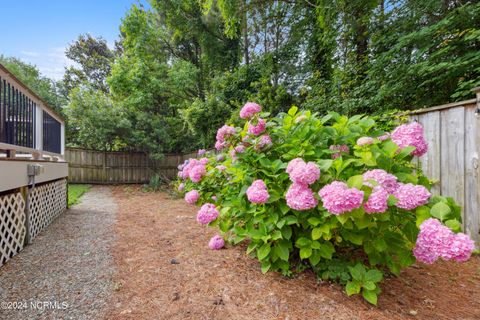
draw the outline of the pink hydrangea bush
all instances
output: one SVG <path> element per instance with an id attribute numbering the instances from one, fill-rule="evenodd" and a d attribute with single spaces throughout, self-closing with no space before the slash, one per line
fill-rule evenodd
<path id="1" fill-rule="evenodd" d="M 267 202 L 269 198 L 269 194 L 266 185 L 264 181 L 259 179 L 254 181 L 251 186 L 247 189 L 246 193 L 248 199 L 251 203 L 262 204 Z"/>
<path id="2" fill-rule="evenodd" d="M 299 265 L 310 268 L 325 280 L 339 282 L 346 286 L 348 294 L 361 294 L 374 304 L 380 291 L 378 284 L 386 271 L 399 276 L 401 270 L 417 261 L 432 263 L 439 259 L 461 263 L 469 258 L 474 247 L 473 241 L 465 234 L 460 233 L 461 209 L 452 198 L 430 195 L 430 181 L 410 163 L 413 158 L 422 155 L 427 149 L 421 126 L 415 123 L 402 125 L 388 133 L 376 126 L 374 120 L 368 117 L 349 118 L 332 113 L 325 117 L 306 111 L 301 112 L 295 107 L 273 119 L 260 118 L 261 106 L 248 102 L 242 109 L 243 129 L 224 124 L 217 132 L 215 146 L 220 155 L 206 155 L 200 159 L 189 159 L 179 167 L 177 187 L 188 203 L 202 205 L 197 214 L 198 223 L 219 228 L 220 234 L 208 243 L 212 249 L 224 247 L 224 240 L 235 244 L 246 242 L 248 253 L 259 260 L 263 273 L 270 269 L 289 276 L 297 270 Z M 332 269 L 339 270 L 343 278 L 331 273 Z M 372 281 L 367 284 L 362 283 L 367 275 Z"/>

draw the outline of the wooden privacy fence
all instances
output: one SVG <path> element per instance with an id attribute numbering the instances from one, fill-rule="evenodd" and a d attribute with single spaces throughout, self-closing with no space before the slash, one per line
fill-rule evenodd
<path id="1" fill-rule="evenodd" d="M 461 205 L 464 230 L 479 244 L 480 216 L 480 173 L 479 164 L 480 142 L 480 88 L 476 88 L 477 99 L 474 99 L 416 111 L 411 114 L 411 118 L 422 124 L 429 147 L 428 153 L 418 159 L 425 174 L 431 179 L 436 181 L 432 190 L 432 194 L 440 194 L 454 198 Z"/>
<path id="2" fill-rule="evenodd" d="M 147 183 L 151 177 L 157 174 L 165 178 L 171 179 L 176 177 L 178 164 L 183 163 L 183 155 L 165 155 L 163 159 L 159 160 L 152 160 L 147 153 L 137 152 L 108 152 L 82 149 L 72 148 L 66 148 L 65 158 L 69 163 L 69 181 L 73 183 L 112 184 L 129 183 Z"/>

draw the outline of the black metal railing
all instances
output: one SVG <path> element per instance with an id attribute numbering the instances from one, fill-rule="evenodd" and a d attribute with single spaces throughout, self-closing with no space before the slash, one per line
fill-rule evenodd
<path id="1" fill-rule="evenodd" d="M 0 78 L 0 142 L 24 147 L 35 148 L 35 112 L 36 104 L 18 88 L 11 84 L 5 79 Z"/>
<path id="2" fill-rule="evenodd" d="M 43 111 L 43 150 L 56 153 L 61 153 L 61 123 L 47 113 L 47 112 Z"/>

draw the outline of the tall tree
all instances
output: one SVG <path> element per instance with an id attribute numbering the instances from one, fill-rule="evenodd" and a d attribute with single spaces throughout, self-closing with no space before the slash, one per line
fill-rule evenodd
<path id="1" fill-rule="evenodd" d="M 238 63 L 240 55 L 238 40 L 230 38 L 225 35 L 223 23 L 217 12 L 213 12 L 205 16 L 198 2 L 194 0 L 184 1 L 151 1 L 153 10 L 149 11 L 140 6 L 133 6 L 122 22 L 121 31 L 122 35 L 121 44 L 123 51 L 116 60 L 112 70 L 112 74 L 108 81 L 116 102 L 122 104 L 126 110 L 132 126 L 132 136 L 138 147 L 158 153 L 169 151 L 179 151 L 189 145 L 186 141 L 193 139 L 181 116 L 181 111 L 198 99 L 204 102 L 214 77 L 218 74 L 234 69 Z"/>
<path id="2" fill-rule="evenodd" d="M 110 71 L 114 58 L 114 52 L 108 46 L 106 40 L 100 37 L 96 38 L 89 34 L 81 34 L 77 40 L 68 47 L 65 53 L 68 58 L 76 63 L 76 66 L 71 66 L 66 68 L 64 78 L 65 86 L 68 92 L 74 88 L 79 86 L 83 83 L 88 83 L 94 88 L 108 93 L 108 87 L 106 81 Z"/>

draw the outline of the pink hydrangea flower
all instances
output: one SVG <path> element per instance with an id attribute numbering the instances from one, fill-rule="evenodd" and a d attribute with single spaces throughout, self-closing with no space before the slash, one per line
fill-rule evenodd
<path id="1" fill-rule="evenodd" d="M 368 213 L 384 213 L 388 208 L 388 199 L 389 195 L 387 191 L 384 189 L 380 187 L 375 187 L 373 191 L 364 205 L 365 212 Z"/>
<path id="2" fill-rule="evenodd" d="M 215 145 L 215 149 L 217 150 L 221 150 L 225 148 L 226 147 L 226 143 L 224 142 L 216 141 Z"/>
<path id="3" fill-rule="evenodd" d="M 303 159 L 299 158 L 296 158 L 292 160 L 288 163 L 286 170 L 286 172 L 290 174 L 297 165 L 304 163 Z"/>
<path id="4" fill-rule="evenodd" d="M 267 134 L 265 134 L 261 136 L 258 143 L 258 147 L 261 148 L 272 145 L 272 141 L 270 136 Z"/>
<path id="5" fill-rule="evenodd" d="M 429 218 L 420 225 L 420 230 L 413 252 L 417 260 L 427 264 L 431 264 L 439 258 L 446 260 L 454 260 L 459 262 L 463 262 L 469 259 L 474 248 L 474 242 L 466 235 L 462 233 L 457 234 L 453 233 L 450 229 L 445 226 L 438 220 L 433 218 Z"/>
<path id="6" fill-rule="evenodd" d="M 369 181 L 371 180 L 375 181 L 375 182 L 389 193 L 392 194 L 398 187 L 397 177 L 381 169 L 375 169 L 366 171 L 363 175 L 364 184 L 372 188 L 375 186 Z"/>
<path id="7" fill-rule="evenodd" d="M 267 202 L 269 198 L 269 194 L 266 185 L 263 180 L 258 180 L 254 181 L 250 187 L 248 188 L 246 192 L 248 200 L 253 203 L 262 204 Z"/>
<path id="8" fill-rule="evenodd" d="M 308 118 L 304 115 L 301 115 L 295 119 L 295 123 L 297 123 L 301 122 L 306 119 Z"/>
<path id="9" fill-rule="evenodd" d="M 189 175 L 190 178 L 192 182 L 197 183 L 199 182 L 206 173 L 206 169 L 204 164 L 198 164 L 190 170 Z"/>
<path id="10" fill-rule="evenodd" d="M 251 140 L 252 138 L 251 134 L 249 133 L 248 133 L 242 138 L 242 142 L 247 142 Z M 249 121 L 249 125 L 250 127 L 250 123 Z"/>
<path id="11" fill-rule="evenodd" d="M 323 187 L 319 192 L 321 198 L 323 203 L 323 207 L 329 212 L 336 215 L 351 211 L 354 209 L 359 208 L 362 204 L 364 195 L 363 191 L 361 191 L 355 188 L 348 188 L 347 184 L 343 182 L 339 181 L 335 181 L 330 184 Z"/>
<path id="12" fill-rule="evenodd" d="M 178 187 L 178 191 L 183 191 L 185 186 L 184 183 L 180 183 L 180 185 Z"/>
<path id="13" fill-rule="evenodd" d="M 184 180 L 186 178 L 183 171 L 179 171 L 177 174 L 178 177 Z"/>
<path id="14" fill-rule="evenodd" d="M 408 146 L 412 146 L 416 148 L 412 153 L 415 156 L 421 156 L 425 154 L 428 150 L 428 145 L 424 137 L 423 127 L 418 122 L 412 122 L 414 123 L 400 125 L 394 130 L 391 136 L 392 140 L 402 149 Z"/>
<path id="15" fill-rule="evenodd" d="M 287 172 L 289 171 L 290 180 L 293 182 L 298 184 L 309 185 L 313 183 L 319 179 L 320 175 L 320 170 L 316 164 L 312 162 L 305 163 L 302 159 L 297 160 L 298 158 L 291 161 L 287 167 Z"/>
<path id="16" fill-rule="evenodd" d="M 359 146 L 371 145 L 374 141 L 375 140 L 371 137 L 362 137 L 357 140 L 356 144 Z"/>
<path id="17" fill-rule="evenodd" d="M 217 196 L 214 195 L 210 198 L 214 201 L 217 201 L 218 200 Z"/>
<path id="18" fill-rule="evenodd" d="M 191 204 L 195 204 L 198 200 L 200 196 L 199 192 L 196 190 L 192 190 L 186 193 L 184 198 L 187 203 Z"/>
<path id="19" fill-rule="evenodd" d="M 397 188 L 393 194 L 398 200 L 396 204 L 397 207 L 407 210 L 412 210 L 419 206 L 423 205 L 427 203 L 431 195 L 429 191 L 423 186 L 419 185 L 414 185 L 410 183 L 407 184 L 399 183 Z"/>
<path id="20" fill-rule="evenodd" d="M 390 138 L 390 134 L 389 133 L 385 133 L 384 135 L 378 137 L 378 140 L 383 141 L 384 141 Z"/>
<path id="21" fill-rule="evenodd" d="M 232 159 L 233 161 L 234 159 L 234 161 L 238 159 L 237 155 L 236 157 L 236 153 L 235 149 L 231 149 L 233 150 L 230 150 L 229 154 Z"/>
<path id="22" fill-rule="evenodd" d="M 243 153 L 245 150 L 245 146 L 243 145 L 239 145 L 237 146 L 236 146 L 234 150 L 235 150 L 236 153 Z"/>
<path id="23" fill-rule="evenodd" d="M 225 140 L 229 137 L 234 135 L 235 133 L 235 128 L 227 125 L 225 125 L 218 129 L 216 136 L 216 140 L 215 147 L 218 150 L 220 150 L 228 146 L 228 145 Z"/>
<path id="24" fill-rule="evenodd" d="M 235 134 L 235 128 L 231 126 L 225 125 L 222 126 L 222 127 L 217 130 L 216 139 L 217 141 L 224 142 L 225 139 Z"/>
<path id="25" fill-rule="evenodd" d="M 220 171 L 224 171 L 226 168 L 227 167 L 223 165 L 219 165 L 215 167 L 216 169 Z"/>
<path id="26" fill-rule="evenodd" d="M 203 225 L 205 225 L 215 220 L 219 215 L 219 213 L 215 205 L 210 203 L 205 203 L 207 204 L 202 205 L 197 214 L 197 221 Z"/>
<path id="27" fill-rule="evenodd" d="M 464 262 L 470 259 L 472 253 L 475 248 L 475 244 L 473 240 L 467 235 L 463 233 L 459 233 L 457 234 L 453 234 L 450 244 L 446 251 L 442 254 L 442 258 L 446 260 L 453 260 L 459 262 Z"/>
<path id="28" fill-rule="evenodd" d="M 348 146 L 346 145 L 331 145 L 329 148 L 329 149 L 335 151 L 339 151 L 337 152 L 332 154 L 332 158 L 335 159 L 341 156 L 342 154 L 343 153 L 348 154 L 349 152 L 350 151 Z"/>
<path id="29" fill-rule="evenodd" d="M 216 160 L 220 162 L 225 160 L 225 156 L 223 154 L 219 154 L 216 156 Z"/>
<path id="30" fill-rule="evenodd" d="M 261 106 L 255 103 L 251 102 L 247 102 L 242 108 L 240 112 L 240 118 L 244 119 L 248 119 L 252 117 L 256 114 L 260 112 L 262 108 L 261 107 Z"/>
<path id="31" fill-rule="evenodd" d="M 209 159 L 205 157 L 203 159 L 202 157 L 199 161 L 201 164 L 206 165 L 209 161 Z"/>
<path id="32" fill-rule="evenodd" d="M 266 121 L 263 119 L 259 118 L 257 124 L 258 125 L 253 125 L 250 121 L 248 124 L 248 133 L 257 136 L 263 132 L 265 131 L 266 125 Z"/>
<path id="33" fill-rule="evenodd" d="M 314 208 L 318 205 L 318 200 L 314 197 L 314 193 L 308 186 L 299 184 L 293 183 L 287 191 L 286 196 L 286 202 L 289 207 L 293 209 L 301 211 L 308 210 Z"/>
<path id="34" fill-rule="evenodd" d="M 208 245 L 210 249 L 214 250 L 218 250 L 224 247 L 225 243 L 223 238 L 221 236 L 217 235 L 215 235 L 215 236 L 211 238 Z"/>
<path id="35" fill-rule="evenodd" d="M 184 167 L 182 173 L 183 171 L 183 175 L 185 178 L 190 176 L 190 172 L 193 168 L 199 164 L 200 164 L 198 160 L 196 159 L 188 159 Z"/>
<path id="36" fill-rule="evenodd" d="M 420 225 L 420 229 L 413 252 L 416 259 L 427 264 L 431 264 L 439 258 L 441 253 L 448 244 L 452 232 L 441 224 L 437 219 L 430 218 L 426 220 Z"/>
<path id="37" fill-rule="evenodd" d="M 200 156 L 205 154 L 206 152 L 206 150 L 204 149 L 199 149 L 197 154 Z"/>

